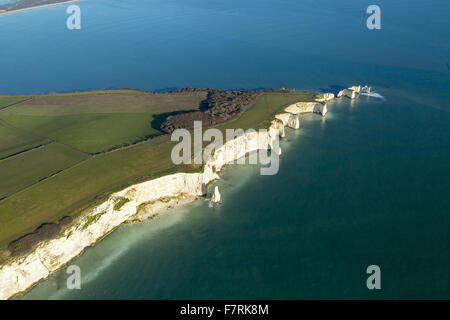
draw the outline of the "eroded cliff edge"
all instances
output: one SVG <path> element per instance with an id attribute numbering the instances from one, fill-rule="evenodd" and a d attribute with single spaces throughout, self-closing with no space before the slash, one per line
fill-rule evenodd
<path id="1" fill-rule="evenodd" d="M 124 222 L 136 220 L 144 220 L 157 214 L 168 208 L 180 205 L 205 195 L 207 185 L 212 181 L 220 178 L 218 173 L 223 166 L 258 150 L 272 150 L 281 155 L 281 149 L 274 149 L 274 139 L 285 136 L 285 126 L 295 129 L 299 129 L 299 114 L 312 112 L 325 115 L 327 111 L 326 101 L 334 98 L 334 94 L 322 94 L 313 102 L 300 102 L 292 104 L 285 108 L 284 113 L 277 114 L 267 131 L 253 132 L 246 133 L 222 145 L 213 155 L 204 166 L 203 172 L 195 173 L 178 173 L 165 176 L 149 181 L 136 184 L 113 194 L 105 201 L 77 219 L 61 234 L 55 238 L 38 244 L 32 251 L 24 255 L 10 259 L 7 263 L 0 268 L 0 299 L 8 299 L 27 290 L 40 280 L 46 278 L 53 272 L 63 267 L 74 258 L 80 255 L 86 247 L 92 246 L 107 235 Z"/>

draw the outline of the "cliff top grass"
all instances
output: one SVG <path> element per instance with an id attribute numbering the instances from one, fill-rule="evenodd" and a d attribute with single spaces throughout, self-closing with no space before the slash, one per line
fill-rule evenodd
<path id="1" fill-rule="evenodd" d="M 38 95 L 27 95 L 23 102 L 24 96 L 0 96 L 0 105 L 10 105 L 0 110 L 0 132 L 6 132 L 10 138 L 2 140 L 0 134 L 0 154 L 16 154 L 0 161 L 0 176 L 5 177 L 0 184 L 0 190 L 6 197 L 0 201 L 0 248 L 5 248 L 8 243 L 34 231 L 43 224 L 56 222 L 65 216 L 77 216 L 82 210 L 105 200 L 108 195 L 136 183 L 176 172 L 198 172 L 202 167 L 191 165 L 175 166 L 170 159 L 171 149 L 177 143 L 170 141 L 170 136 L 159 132 L 157 137 L 137 143 L 139 139 L 152 130 L 156 131 L 168 115 L 182 111 L 198 109 L 206 94 L 204 90 L 164 93 L 148 93 L 134 90 L 100 91 L 93 92 Z M 276 113 L 281 112 L 285 105 L 300 101 L 313 101 L 315 94 L 308 92 L 266 92 L 259 96 L 255 103 L 233 120 L 216 127 L 222 130 L 242 128 L 267 128 Z M 111 145 L 119 148 L 106 152 Z M 95 131 L 93 124 L 103 124 Z M 93 155 L 89 151 L 100 152 Z M 87 145 L 96 147 L 90 150 Z"/>
<path id="2" fill-rule="evenodd" d="M 132 90 L 119 90 L 117 91 L 102 91 L 39 95 L 32 95 L 25 98 L 21 96 L 14 100 L 7 97 L 0 97 L 5 100 L 0 106 L 4 106 L 0 111 L 0 119 L 19 132 L 32 134 L 37 137 L 43 137 L 69 145 L 83 152 L 91 154 L 97 154 L 145 140 L 164 133 L 159 129 L 160 121 L 156 116 L 165 112 L 176 112 L 199 109 L 201 101 L 205 99 L 206 91 L 166 94 L 168 93 L 150 93 Z"/>

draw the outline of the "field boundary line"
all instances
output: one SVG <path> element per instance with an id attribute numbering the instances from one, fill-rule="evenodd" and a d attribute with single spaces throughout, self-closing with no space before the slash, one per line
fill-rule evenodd
<path id="1" fill-rule="evenodd" d="M 30 185 L 25 188 L 18 191 L 8 196 L 4 197 L 0 199 L 0 204 L 5 200 L 22 193 L 33 187 L 38 184 L 49 180 L 79 165 L 90 159 L 92 157 L 89 157 L 65 169 L 59 171 L 49 176 Z M 55 143 L 59 143 L 57 142 L 52 142 Z"/>
<path id="2" fill-rule="evenodd" d="M 23 154 L 34 150 L 37 149 L 44 147 L 53 143 L 55 143 L 50 141 L 48 143 L 44 143 L 36 146 L 34 147 L 29 148 L 18 152 L 4 157 L 2 158 L 0 158 L 0 162 L 5 161 L 3 160 L 8 160 L 15 157 Z"/>
<path id="3" fill-rule="evenodd" d="M 31 97 L 29 98 L 27 98 L 18 102 L 15 102 L 13 103 L 0 108 L 0 110 L 4 110 L 5 109 L 16 105 L 30 100 L 33 98 Z"/>
<path id="4" fill-rule="evenodd" d="M 91 158 L 92 154 L 79 149 L 73 146 L 57 140 L 53 139 L 49 137 L 42 136 L 29 131 L 25 130 L 14 125 L 1 118 L 0 119 L 0 123 L 2 123 L 7 126 L 16 130 L 21 131 L 25 133 L 33 136 L 38 137 L 42 139 L 46 139 L 50 141 L 51 142 L 59 143 L 69 148 L 89 156 L 90 156 Z"/>

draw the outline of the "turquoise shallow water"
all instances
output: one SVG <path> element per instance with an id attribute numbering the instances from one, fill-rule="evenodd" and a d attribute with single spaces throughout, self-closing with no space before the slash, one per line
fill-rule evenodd
<path id="1" fill-rule="evenodd" d="M 285 87 L 298 89 L 331 90 L 357 83 L 371 83 L 387 100 L 360 97 L 355 101 L 340 99 L 329 103 L 329 113 L 323 118 L 313 115 L 302 116 L 300 131 L 290 131 L 282 146 L 283 152 L 279 173 L 274 176 L 260 176 L 258 166 L 228 166 L 218 181 L 224 203 L 215 209 L 200 200 L 142 223 L 123 226 L 73 262 L 82 269 L 82 290 L 65 290 L 66 275 L 64 269 L 37 286 L 23 298 L 63 298 L 67 299 L 112 298 L 150 299 L 201 298 L 449 298 L 450 280 L 450 204 L 448 194 L 450 187 L 450 113 L 449 98 L 450 78 L 447 64 L 450 54 L 448 1 L 377 1 L 382 9 L 382 30 L 370 31 L 365 28 L 365 1 L 193 1 L 128 1 L 86 0 L 78 3 L 82 9 L 82 31 L 65 30 L 65 5 L 32 10 L 0 17 L 1 92 L 40 92 L 124 86 L 156 90 L 183 86 L 229 88 Z M 366 266 L 379 264 L 382 274 L 382 291 L 369 291 L 366 287 Z"/>

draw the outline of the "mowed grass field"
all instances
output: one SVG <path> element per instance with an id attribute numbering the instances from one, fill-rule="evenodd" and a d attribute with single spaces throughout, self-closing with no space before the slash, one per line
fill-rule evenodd
<path id="1" fill-rule="evenodd" d="M 0 170 L 2 179 L 0 181 L 0 200 L 28 187 L 45 179 L 88 158 L 87 155 L 58 143 L 52 143 L 17 155 L 0 161 Z"/>
<path id="2" fill-rule="evenodd" d="M 80 114 L 57 116 L 29 116 L 18 113 L 11 115 L 2 115 L 5 120 L 14 125 L 20 128 L 25 128 L 36 134 L 49 137 L 53 140 L 62 142 L 73 146 L 85 152 L 93 154 L 99 153 L 130 144 L 161 134 L 159 130 L 152 128 L 150 124 L 153 119 L 153 115 L 148 113 L 138 114 Z"/>
<path id="3" fill-rule="evenodd" d="M 49 140 L 45 138 L 35 136 L 15 129 L 5 124 L 0 120 L 0 160 L 8 157 L 39 146 L 49 143 Z"/>
<path id="4" fill-rule="evenodd" d="M 29 97 L 23 96 L 8 96 L 0 95 L 0 109 L 2 109 L 10 106 L 24 101 L 29 99 Z"/>
<path id="5" fill-rule="evenodd" d="M 162 134 L 159 128 L 160 122 L 156 121 L 154 116 L 165 112 L 173 112 L 197 109 L 206 96 L 206 92 L 178 93 L 147 93 L 138 91 L 134 93 L 126 91 L 122 93 L 73 94 L 36 96 L 22 103 L 0 110 L 0 118 L 17 128 L 39 136 L 44 136 L 56 141 L 70 145 L 84 152 L 95 154 L 128 145 Z"/>
<path id="6" fill-rule="evenodd" d="M 48 168 L 21 176 L 21 182 L 8 184 L 2 182 L 1 187 L 7 190 L 19 190 L 0 201 L 0 248 L 4 248 L 10 242 L 33 231 L 43 223 L 54 222 L 66 215 L 76 216 L 85 208 L 101 201 L 109 194 L 144 179 L 150 179 L 176 172 L 191 172 L 200 170 L 200 166 L 175 166 L 170 159 L 172 147 L 178 142 L 170 142 L 170 136 L 163 135 L 141 143 L 94 156 L 88 156 L 67 146 L 58 146 L 68 148 L 72 154 L 55 162 Z M 315 94 L 306 92 L 295 92 L 291 93 L 265 93 L 245 112 L 239 118 L 217 127 L 222 130 L 229 129 L 267 128 L 276 113 L 280 112 L 285 105 L 300 101 L 312 101 Z M 41 117 L 45 112 L 49 117 L 55 108 L 59 112 L 54 121 L 77 109 L 78 115 L 89 114 L 89 111 L 96 110 L 95 114 L 102 114 L 99 110 L 104 108 L 109 110 L 103 114 L 109 114 L 115 107 L 115 112 L 127 116 L 125 110 L 130 110 L 132 115 L 146 112 L 136 112 L 136 108 L 143 111 L 146 106 L 133 104 L 127 107 L 114 104 L 110 106 L 96 105 L 90 109 L 81 104 L 68 105 L 62 110 L 58 110 L 56 105 L 43 104 L 45 110 L 39 110 L 39 106 L 33 104 L 29 101 L 4 110 L 9 111 L 5 121 L 12 119 L 25 130 L 37 130 L 28 128 L 19 118 L 10 117 L 19 113 L 30 116 L 35 107 Z M 173 102 L 170 107 L 154 106 L 150 110 L 158 110 L 162 113 L 194 108 L 187 103 L 183 106 Z M 118 146 L 119 142 L 111 139 L 111 144 Z M 37 177 L 46 177 L 42 181 L 35 182 Z M 5 177 L 2 171 L 0 165 L 0 176 Z M 11 160 L 22 159 L 18 155 Z M 22 155 L 40 150 L 40 148 L 23 154 Z M 5 116 L 0 111 L 0 120 Z M 33 162 L 31 155 L 27 163 Z M 42 148 L 50 149 L 53 144 Z M 15 107 L 21 109 L 13 113 Z M 74 164 L 67 168 L 71 160 Z M 9 175 L 8 180 L 13 179 L 13 175 Z M 55 170 L 60 173 L 51 175 Z M 60 135 L 55 135 L 56 142 Z M 103 135 L 102 130 L 96 134 Z M 71 140 L 63 140 L 66 144 Z M 9 166 L 15 166 L 12 161 Z"/>

